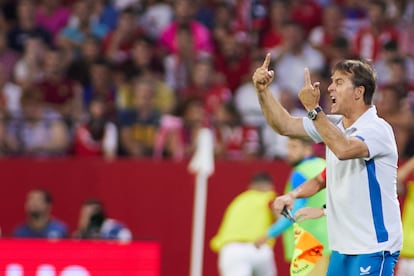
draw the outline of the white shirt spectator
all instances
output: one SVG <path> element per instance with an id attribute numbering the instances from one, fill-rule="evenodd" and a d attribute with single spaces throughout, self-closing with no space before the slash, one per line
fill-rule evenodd
<path id="1" fill-rule="evenodd" d="M 276 82 L 280 88 L 286 89 L 292 92 L 296 96 L 299 92 L 303 85 L 305 81 L 304 76 L 304 68 L 308 68 L 311 73 L 314 72 L 320 71 L 323 69 L 325 61 L 323 55 L 317 50 L 313 48 L 307 43 L 303 46 L 302 53 L 297 55 L 293 55 L 292 53 L 286 53 L 279 61 L 276 65 L 275 70 Z"/>
<path id="2" fill-rule="evenodd" d="M 20 86 L 17 85 L 10 82 L 8 82 L 3 86 L 2 91 L 4 97 L 6 102 L 6 110 L 13 116 L 20 113 L 21 108 L 20 105 L 20 99 L 22 94 L 22 90 Z"/>

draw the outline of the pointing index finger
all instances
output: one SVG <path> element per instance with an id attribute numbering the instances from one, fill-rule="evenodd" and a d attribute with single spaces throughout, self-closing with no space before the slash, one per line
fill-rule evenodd
<path id="1" fill-rule="evenodd" d="M 269 67 L 271 56 L 271 54 L 269 53 L 267 53 L 265 59 L 263 63 L 262 68 L 268 69 Z"/>
<path id="2" fill-rule="evenodd" d="M 309 69 L 307 68 L 304 69 L 305 77 L 305 86 L 312 86 L 310 75 Z"/>

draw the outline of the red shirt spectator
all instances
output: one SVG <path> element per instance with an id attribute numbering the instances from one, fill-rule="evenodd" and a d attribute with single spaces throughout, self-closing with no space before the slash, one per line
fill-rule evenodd
<path id="1" fill-rule="evenodd" d="M 377 59 L 382 48 L 385 43 L 393 40 L 398 42 L 399 38 L 399 33 L 395 28 L 387 26 L 383 28 L 378 32 L 371 27 L 367 27 L 360 29 L 356 36 L 354 44 L 354 48 L 355 54 L 361 58 L 373 60 L 375 61 Z"/>
<path id="2" fill-rule="evenodd" d="M 241 160 L 246 158 L 251 155 L 255 156 L 258 154 L 260 146 L 258 130 L 252 126 L 242 126 L 234 127 L 226 126 L 228 127 L 215 128 L 215 143 L 221 147 L 218 156 L 220 158 L 235 160 Z"/>
<path id="3" fill-rule="evenodd" d="M 284 24 L 289 18 L 289 7 L 287 2 L 283 1 L 272 1 L 270 5 L 269 20 L 269 27 L 265 30 L 261 36 L 260 41 L 260 47 L 266 50 L 281 46 L 283 39 L 282 29 Z"/>
<path id="4" fill-rule="evenodd" d="M 260 144 L 259 133 L 256 127 L 250 126 L 242 125 L 240 115 L 233 103 L 229 102 L 221 105 L 216 110 L 214 116 L 214 124 L 215 146 L 215 153 L 218 158 L 237 160 L 242 160 L 248 158 L 258 157 L 260 149 Z"/>
<path id="5" fill-rule="evenodd" d="M 302 25 L 304 29 L 307 35 L 311 29 L 317 26 L 321 25 L 322 12 L 322 8 L 316 1 L 312 0 L 296 0 L 292 2 L 291 13 L 291 20 L 298 22 Z"/>
<path id="6" fill-rule="evenodd" d="M 221 40 L 220 50 L 215 57 L 215 67 L 218 72 L 222 74 L 227 87 L 229 87 L 232 93 L 247 79 L 251 78 L 250 71 L 250 56 L 247 50 L 245 45 L 240 41 L 239 41 L 235 35 L 229 35 L 222 41 Z"/>
<path id="7" fill-rule="evenodd" d="M 201 98 L 203 100 L 206 111 L 209 115 L 213 114 L 215 109 L 221 104 L 230 100 L 232 96 L 230 89 L 224 85 L 216 82 L 214 74 L 214 70 L 212 62 L 208 57 L 203 59 L 198 59 L 193 67 L 191 79 L 191 83 L 188 87 L 183 90 L 183 94 L 184 98 L 197 97 Z"/>
<path id="8" fill-rule="evenodd" d="M 399 41 L 399 33 L 397 29 L 387 23 L 386 12 L 386 3 L 379 1 L 371 1 L 368 6 L 368 16 L 371 23 L 367 26 L 362 28 L 357 32 L 354 43 L 355 54 L 361 58 L 367 59 L 375 61 L 378 57 L 381 49 L 386 42 L 393 41 Z"/>
<path id="9" fill-rule="evenodd" d="M 112 158 L 116 156 L 118 141 L 118 130 L 114 123 L 111 122 L 106 119 L 106 108 L 107 104 L 103 97 L 95 97 L 92 101 L 89 107 L 89 111 L 90 117 L 87 122 L 76 127 L 74 138 L 74 155 L 82 157 L 99 156 L 108 158 Z"/>
<path id="10" fill-rule="evenodd" d="M 132 50 L 134 46 L 135 41 L 137 37 L 142 35 L 142 30 L 135 25 L 135 15 L 134 11 L 130 9 L 126 9 L 121 13 L 119 17 L 117 26 L 115 30 L 107 34 L 103 41 L 103 46 L 104 52 L 108 60 L 116 64 L 122 64 L 126 62 L 131 56 Z"/>
<path id="11" fill-rule="evenodd" d="M 35 83 L 33 88 L 39 95 L 40 100 L 48 106 L 54 109 L 66 118 L 77 119 L 82 116 L 81 87 L 78 83 L 67 78 L 65 74 L 65 68 L 62 62 L 63 53 L 61 51 L 54 49 L 50 49 L 45 56 L 45 78 L 39 82 Z"/>

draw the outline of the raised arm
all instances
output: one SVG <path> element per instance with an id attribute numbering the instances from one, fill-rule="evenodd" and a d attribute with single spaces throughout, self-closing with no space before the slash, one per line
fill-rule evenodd
<path id="1" fill-rule="evenodd" d="M 256 70 L 252 77 L 253 83 L 257 92 L 262 111 L 269 125 L 279 134 L 287 136 L 306 137 L 308 136 L 304 129 L 302 122 L 302 118 L 291 116 L 285 108 L 281 105 L 279 101 L 275 99 L 269 89 L 269 86 L 274 78 L 274 71 L 269 69 L 271 55 L 267 54 L 262 66 L 256 69 Z"/>

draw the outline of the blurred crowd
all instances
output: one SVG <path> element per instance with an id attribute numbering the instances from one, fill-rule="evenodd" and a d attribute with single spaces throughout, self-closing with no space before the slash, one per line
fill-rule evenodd
<path id="1" fill-rule="evenodd" d="M 357 1 L 353 0 L 75 0 L 1 0 L 0 5 L 0 156 L 88 156 L 149 158 L 181 160 L 189 158 L 194 150 L 196 133 L 200 128 L 209 127 L 214 133 L 216 157 L 220 159 L 241 160 L 256 158 L 284 158 L 286 154 L 286 138 L 278 135 L 266 124 L 251 80 L 252 72 L 261 65 L 266 53 L 272 53 L 272 68 L 277 72 L 271 90 L 289 112 L 297 115 L 306 114 L 296 97 L 304 82 L 304 67 L 309 68 L 313 81 L 321 81 L 321 89 L 325 92 L 330 80 L 330 68 L 336 61 L 346 58 L 363 58 L 372 62 L 378 74 L 378 87 L 374 101 L 380 115 L 393 126 L 401 158 L 414 155 L 413 117 L 414 102 L 414 0 Z M 328 93 L 323 93 L 322 106 L 328 114 L 331 101 Z"/>

